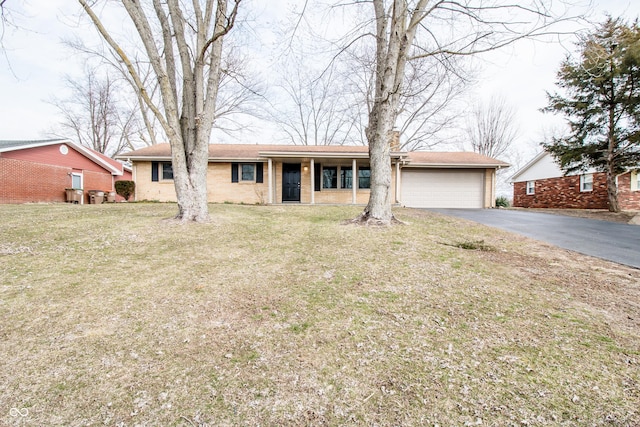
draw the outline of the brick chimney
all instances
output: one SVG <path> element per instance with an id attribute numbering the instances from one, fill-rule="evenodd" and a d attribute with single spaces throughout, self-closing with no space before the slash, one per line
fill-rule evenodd
<path id="1" fill-rule="evenodd" d="M 400 149 L 400 131 L 394 129 L 389 132 L 389 142 L 391 151 L 399 151 Z"/>

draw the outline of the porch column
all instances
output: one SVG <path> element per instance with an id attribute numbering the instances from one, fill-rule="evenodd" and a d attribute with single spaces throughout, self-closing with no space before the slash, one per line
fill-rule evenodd
<path id="1" fill-rule="evenodd" d="M 356 204 L 357 202 L 357 189 L 356 184 L 357 180 L 357 176 L 356 159 L 353 159 L 352 162 L 352 204 Z"/>
<path id="2" fill-rule="evenodd" d="M 311 189 L 310 196 L 310 202 L 311 204 L 315 204 L 315 161 L 313 157 L 310 160 L 310 180 L 311 186 L 310 191 Z"/>
<path id="3" fill-rule="evenodd" d="M 267 171 L 268 179 L 268 204 L 273 204 L 273 184 L 272 180 L 273 170 L 272 160 L 270 157 L 268 160 L 268 173 Z"/>
<path id="4" fill-rule="evenodd" d="M 396 170 L 395 191 L 395 203 L 399 203 L 401 199 L 400 188 L 400 162 L 399 159 L 396 163 Z"/>

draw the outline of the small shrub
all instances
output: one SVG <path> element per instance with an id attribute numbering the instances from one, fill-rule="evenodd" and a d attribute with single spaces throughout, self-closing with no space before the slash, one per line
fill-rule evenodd
<path id="1" fill-rule="evenodd" d="M 498 196 L 495 201 L 496 207 L 502 207 L 507 208 L 505 207 L 510 207 L 510 201 L 507 197 L 503 196 Z"/>
<path id="2" fill-rule="evenodd" d="M 117 194 L 121 196 L 126 200 L 129 200 L 129 197 L 134 194 L 135 188 L 135 182 L 126 180 L 115 181 L 115 189 Z"/>

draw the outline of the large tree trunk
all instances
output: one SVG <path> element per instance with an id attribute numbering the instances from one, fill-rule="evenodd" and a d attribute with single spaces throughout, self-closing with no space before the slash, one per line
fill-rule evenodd
<path id="1" fill-rule="evenodd" d="M 371 172 L 371 176 L 370 195 L 368 203 L 363 212 L 353 221 L 361 223 L 380 225 L 390 225 L 395 219 L 392 213 L 391 188 L 391 178 L 392 172 L 390 156 L 390 145 L 387 138 L 378 135 L 369 141 L 369 152 Z"/>
<path id="2" fill-rule="evenodd" d="M 607 172 L 607 191 L 609 212 L 620 212 L 620 208 L 618 200 L 618 195 L 617 186 L 616 182 L 615 175 L 608 171 Z"/>
<path id="3" fill-rule="evenodd" d="M 353 221 L 387 225 L 397 220 L 392 214 L 390 140 L 391 135 L 398 113 L 398 108 L 405 76 L 405 69 L 408 58 L 409 49 L 413 42 L 418 27 L 425 15 L 427 0 L 420 0 L 411 11 L 405 0 L 394 0 L 390 15 L 383 0 L 373 0 L 373 5 L 376 18 L 376 65 L 375 76 L 376 86 L 373 104 L 369 114 L 369 119 L 366 134 L 368 142 L 371 167 L 371 185 L 369 202 L 361 215 Z"/>
<path id="4" fill-rule="evenodd" d="M 174 169 L 174 183 L 177 197 L 178 209 L 178 213 L 176 219 L 183 222 L 191 221 L 200 222 L 206 222 L 209 218 L 207 196 L 207 186 L 206 180 L 208 164 L 208 144 L 205 145 L 187 159 L 184 150 L 172 150 L 172 162 Z M 184 171 L 181 173 L 175 174 L 175 168 Z"/>
<path id="5" fill-rule="evenodd" d="M 615 128 L 616 123 L 615 114 L 616 110 L 613 102 L 611 102 L 609 106 L 609 118 L 608 141 L 606 165 L 607 192 L 609 209 L 610 212 L 619 212 L 620 210 L 618 199 L 618 195 L 616 179 L 615 161 L 614 157 L 617 150 L 617 144 Z M 615 100 L 615 89 L 612 83 L 611 90 L 611 100 Z"/>

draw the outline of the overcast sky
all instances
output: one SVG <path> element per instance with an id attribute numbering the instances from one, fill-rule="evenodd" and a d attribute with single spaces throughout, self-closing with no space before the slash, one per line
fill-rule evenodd
<path id="1" fill-rule="evenodd" d="M 32 139 L 41 138 L 59 122 L 60 118 L 55 107 L 46 102 L 54 96 L 64 94 L 63 74 L 67 73 L 74 74 L 81 66 L 82 61 L 61 45 L 61 40 L 75 33 L 93 36 L 89 28 L 79 24 L 73 14 L 79 11 L 78 3 L 67 0 L 25 0 L 24 15 L 17 17 L 23 28 L 19 29 L 6 29 L 4 36 L 4 47 L 0 61 L 0 139 Z M 565 37 L 563 44 L 525 41 L 503 51 L 485 56 L 477 65 L 482 68 L 481 84 L 468 92 L 468 102 L 478 99 L 487 99 L 494 95 L 503 96 L 516 110 L 520 138 L 518 142 L 527 156 L 533 156 L 544 132 L 558 126 L 562 121 L 538 110 L 546 105 L 545 91 L 554 91 L 555 75 L 561 61 L 569 50 L 574 49 L 571 37 Z M 594 3 L 592 20 L 602 22 L 605 13 L 631 20 L 640 15 L 640 3 L 636 0 L 600 0 Z M 264 23 L 275 22 L 280 14 L 277 5 L 297 2 L 284 0 L 264 2 L 266 7 L 260 11 L 260 18 Z M 256 140 L 238 142 L 256 143 Z"/>

